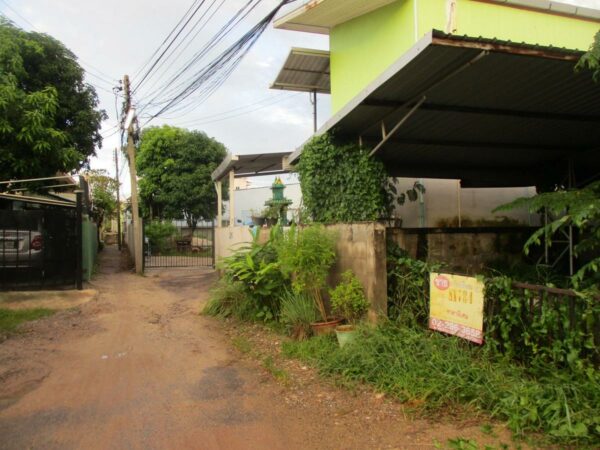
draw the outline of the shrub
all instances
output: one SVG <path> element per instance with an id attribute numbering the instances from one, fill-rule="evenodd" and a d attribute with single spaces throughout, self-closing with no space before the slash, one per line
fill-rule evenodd
<path id="1" fill-rule="evenodd" d="M 284 275 L 291 277 L 293 290 L 297 293 L 307 293 L 312 296 L 323 320 L 327 320 L 327 315 L 321 294 L 321 290 L 325 284 L 328 272 L 335 260 L 335 237 L 333 233 L 325 229 L 322 225 L 315 224 L 302 228 L 292 227 L 282 237 L 276 246 L 280 267 Z"/>
<path id="2" fill-rule="evenodd" d="M 258 311 L 258 306 L 248 294 L 244 283 L 229 280 L 226 278 L 221 278 L 216 285 L 211 291 L 210 299 L 203 309 L 203 313 L 207 315 L 226 318 L 229 317 L 234 317 L 241 320 L 253 320 Z"/>
<path id="3" fill-rule="evenodd" d="M 342 281 L 334 289 L 330 291 L 330 298 L 333 312 L 338 314 L 352 324 L 357 323 L 367 312 L 370 305 L 364 294 L 363 286 L 351 270 L 347 270 L 342 275 Z"/>
<path id="4" fill-rule="evenodd" d="M 168 239 L 177 232 L 177 228 L 172 223 L 157 221 L 153 221 L 146 225 L 144 232 L 149 241 L 151 248 L 161 253 L 166 251 L 168 248 Z"/>
<path id="5" fill-rule="evenodd" d="M 301 340 L 307 338 L 310 334 L 310 325 L 318 320 L 318 311 L 315 306 L 314 300 L 309 295 L 288 290 L 281 296 L 281 301 L 280 322 L 285 325 L 289 335 L 296 339 Z"/>

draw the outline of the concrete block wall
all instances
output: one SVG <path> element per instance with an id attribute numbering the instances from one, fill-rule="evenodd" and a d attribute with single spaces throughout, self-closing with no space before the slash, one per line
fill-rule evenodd
<path id="1" fill-rule="evenodd" d="M 386 261 L 386 229 L 384 225 L 373 222 L 328 225 L 327 228 L 335 233 L 337 238 L 336 250 L 337 259 L 328 279 L 329 286 L 334 287 L 340 281 L 342 272 L 351 269 L 364 286 L 365 294 L 371 304 L 369 319 L 374 322 L 378 316 L 387 314 L 387 284 Z M 231 255 L 235 249 L 252 241 L 252 236 L 248 227 L 224 227 L 215 229 L 215 254 L 217 262 L 221 259 Z M 268 239 L 270 230 L 266 228 L 259 228 L 260 239 L 263 243 Z"/>

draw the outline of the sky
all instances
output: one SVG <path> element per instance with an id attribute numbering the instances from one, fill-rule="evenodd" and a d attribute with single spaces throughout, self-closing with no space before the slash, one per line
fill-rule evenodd
<path id="1" fill-rule="evenodd" d="M 110 116 L 103 124 L 104 143 L 91 162 L 91 167 L 106 169 L 112 176 L 115 172 L 113 152 L 119 145 L 119 133 L 114 133 L 116 124 L 115 97 L 111 90 L 126 73 L 130 75 L 134 87 L 139 79 L 136 74 L 191 5 L 193 0 L 105 0 L 101 3 L 83 0 L 0 0 L 0 12 L 24 29 L 47 33 L 59 40 L 77 56 L 81 65 L 88 71 L 86 81 L 96 86 L 101 108 Z M 292 47 L 328 49 L 328 37 L 281 30 L 275 30 L 271 24 L 257 43 L 225 84 L 206 101 L 184 115 L 177 113 L 156 119 L 148 125 L 166 124 L 199 130 L 223 143 L 231 153 L 240 154 L 292 151 L 312 135 L 312 107 L 308 94 L 269 89 Z M 165 66 L 172 74 L 182 64 L 222 26 L 246 0 L 227 0 L 195 41 L 179 56 L 182 46 Z M 256 12 L 250 15 L 240 27 L 237 37 L 254 25 L 279 2 L 275 0 L 264 0 Z M 319 95 L 318 104 L 319 126 L 330 116 L 329 95 Z M 137 104 L 151 98 L 143 88 L 133 96 Z M 166 78 L 160 71 L 156 77 L 145 84 L 150 89 L 157 79 L 157 85 Z M 127 166 L 121 161 L 120 168 L 121 180 L 126 182 L 128 175 Z M 129 193 L 128 182 L 123 184 L 124 194 Z M 299 1 L 280 12 L 296 7 Z M 235 39 L 227 39 L 226 45 L 230 45 Z M 210 55 L 216 55 L 223 45 Z M 116 106 L 121 110 L 121 98 Z"/>
<path id="2" fill-rule="evenodd" d="M 105 169 L 113 176 L 115 172 L 113 152 L 119 145 L 115 99 L 112 89 L 125 74 L 129 74 L 134 87 L 140 78 L 140 69 L 191 5 L 193 0 L 105 0 L 101 2 L 85 0 L 0 0 L 0 12 L 22 28 L 48 33 L 59 40 L 75 53 L 88 73 L 87 81 L 96 86 L 101 108 L 105 110 L 109 117 L 103 124 L 104 143 L 91 162 L 91 167 Z M 276 77 L 291 47 L 329 49 L 327 36 L 273 29 L 271 25 L 225 84 L 207 100 L 188 110 L 187 114 L 175 113 L 154 120 L 150 125 L 168 124 L 203 131 L 224 144 L 231 153 L 238 154 L 290 151 L 301 145 L 312 133 L 312 107 L 307 94 L 272 90 L 268 87 Z M 169 73 L 174 73 L 247 0 L 217 0 L 217 4 L 222 1 L 223 5 L 194 41 L 165 66 L 165 72 L 159 71 L 156 78 L 149 81 L 145 87 L 159 86 Z M 257 23 L 279 0 L 263 0 L 262 5 L 239 27 L 239 32 L 224 44 L 229 46 L 237 36 Z M 328 95 L 319 95 L 319 127 L 330 117 L 330 100 Z M 563 0 L 563 2 L 600 9 L 600 0 Z M 133 98 L 139 104 L 152 97 L 143 87 Z M 122 180 L 126 181 L 129 175 L 122 157 L 119 172 Z M 304 2 L 299 0 L 280 11 L 280 15 Z M 124 182 L 123 189 L 126 196 L 129 191 L 128 182 Z M 215 55 L 225 47 L 221 46 L 210 55 Z M 121 110 L 121 98 L 116 105 Z"/>

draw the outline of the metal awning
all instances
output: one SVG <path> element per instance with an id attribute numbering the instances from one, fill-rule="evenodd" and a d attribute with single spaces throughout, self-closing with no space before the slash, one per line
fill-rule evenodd
<path id="1" fill-rule="evenodd" d="M 330 55 L 329 51 L 300 48 L 292 48 L 286 60 L 275 81 L 271 86 L 272 89 L 278 89 L 305 92 L 312 92 L 330 94 Z"/>
<path id="2" fill-rule="evenodd" d="M 278 19 L 274 23 L 275 28 L 288 30 L 299 31 L 323 34 L 328 34 L 333 27 L 392 3 L 398 0 L 311 0 Z"/>
<path id="3" fill-rule="evenodd" d="M 574 73 L 574 65 L 583 53 L 577 51 L 484 39 L 454 36 L 433 30 L 421 40 L 335 115 L 319 130 L 318 134 L 331 130 L 339 137 L 359 140 L 384 162 L 391 176 L 462 179 L 463 186 L 477 187 L 542 185 L 562 182 L 569 166 L 578 183 L 600 174 L 600 151 L 597 139 L 597 131 L 600 124 L 600 85 L 593 83 L 590 72 Z M 290 155 L 289 161 L 294 164 L 301 152 L 301 148 Z"/>
<path id="4" fill-rule="evenodd" d="M 229 172 L 233 170 L 236 178 L 266 175 L 271 175 L 287 173 L 290 171 L 287 163 L 287 159 L 291 152 L 281 152 L 279 153 L 251 154 L 252 155 L 236 155 L 228 154 L 224 161 L 213 171 L 212 176 L 213 181 L 219 181 L 228 176 Z"/>
<path id="5" fill-rule="evenodd" d="M 76 208 L 76 202 L 65 200 L 57 200 L 52 198 L 46 197 L 41 197 L 35 196 L 14 194 L 4 193 L 0 193 L 0 199 L 4 199 L 14 201 L 16 201 L 33 204 L 39 204 L 57 206 Z"/>

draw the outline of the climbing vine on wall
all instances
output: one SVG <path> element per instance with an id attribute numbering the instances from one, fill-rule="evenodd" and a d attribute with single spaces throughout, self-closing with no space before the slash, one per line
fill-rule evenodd
<path id="1" fill-rule="evenodd" d="M 355 144 L 338 144 L 330 133 L 315 137 L 304 146 L 300 162 L 297 167 L 299 173 L 304 204 L 310 217 L 317 222 L 348 222 L 376 220 L 387 215 L 390 205 L 390 198 L 387 190 L 388 180 L 387 174 L 382 163 L 370 157 L 367 150 Z"/>

